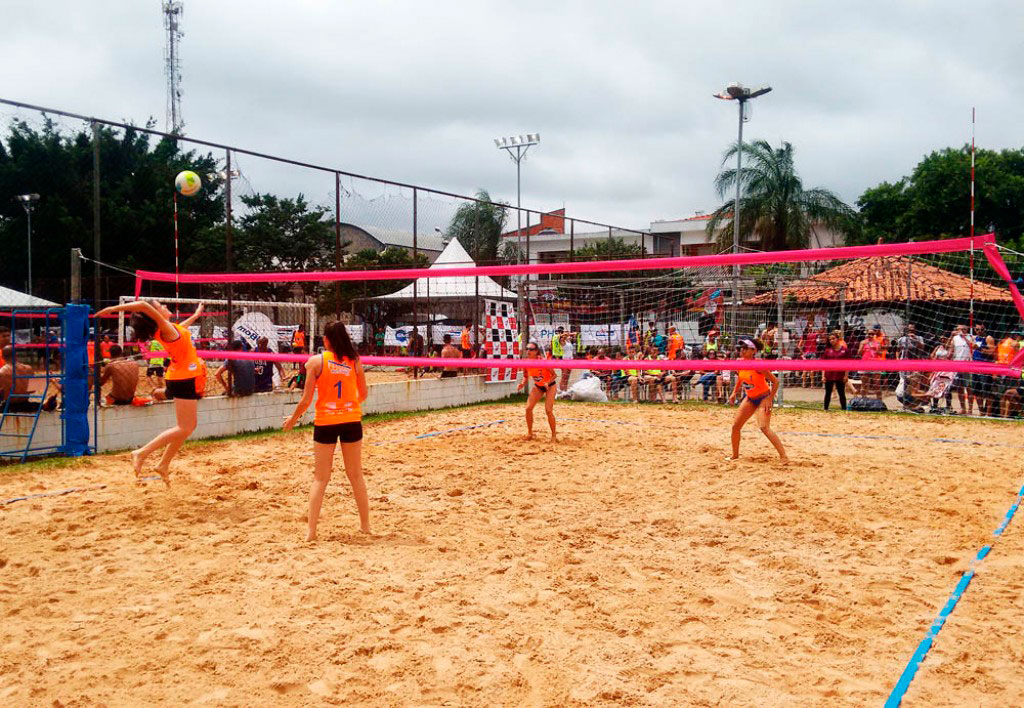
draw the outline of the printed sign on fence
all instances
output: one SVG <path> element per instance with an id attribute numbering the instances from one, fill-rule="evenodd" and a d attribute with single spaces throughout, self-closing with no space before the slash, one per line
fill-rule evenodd
<path id="1" fill-rule="evenodd" d="M 510 359 L 519 357 L 518 327 L 514 308 L 511 303 L 485 299 L 482 319 L 484 348 L 488 359 Z M 489 369 L 484 383 L 502 383 L 515 381 L 517 372 L 513 369 Z"/>

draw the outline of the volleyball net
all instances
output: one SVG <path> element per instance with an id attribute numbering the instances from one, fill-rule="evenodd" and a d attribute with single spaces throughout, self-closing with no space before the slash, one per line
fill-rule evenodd
<path id="1" fill-rule="evenodd" d="M 998 251 L 994 235 L 910 243 L 778 252 L 490 266 L 448 264 L 391 270 L 246 273 L 188 273 L 178 276 L 182 290 L 219 284 L 306 284 L 327 289 L 339 282 L 373 282 L 386 294 L 344 302 L 342 317 L 369 367 L 476 370 L 493 378 L 496 371 L 507 371 L 500 380 L 513 380 L 515 370 L 528 367 L 609 372 L 621 370 L 691 372 L 744 369 L 790 371 L 950 372 L 1019 377 L 1024 350 L 1002 345 L 1021 331 L 1024 303 L 1013 275 Z M 151 284 L 174 282 L 174 273 L 136 271 L 136 296 Z M 470 357 L 442 356 L 446 339 L 459 350 L 468 324 Z M 757 340 L 760 352 L 755 362 L 739 359 L 739 344 L 745 339 Z M 525 342 L 537 343 L 545 355 L 539 362 L 522 359 Z M 277 361 L 301 361 L 304 355 L 277 354 Z M 826 354 L 833 333 L 844 346 Z M 309 343 L 314 351 L 321 344 L 315 327 Z"/>

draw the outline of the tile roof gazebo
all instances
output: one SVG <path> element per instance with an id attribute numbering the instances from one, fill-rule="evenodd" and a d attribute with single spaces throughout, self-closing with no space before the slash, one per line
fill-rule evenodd
<path id="1" fill-rule="evenodd" d="M 875 304 L 912 301 L 927 302 L 968 302 L 1013 303 L 1009 289 L 1000 288 L 963 276 L 906 256 L 885 256 L 856 259 L 806 278 L 795 284 L 781 288 L 783 297 L 801 304 L 817 304 L 840 303 L 841 291 L 846 305 Z M 743 304 L 767 306 L 775 304 L 778 292 L 772 291 L 745 300 Z M 845 284 L 845 288 L 838 287 L 838 283 Z"/>

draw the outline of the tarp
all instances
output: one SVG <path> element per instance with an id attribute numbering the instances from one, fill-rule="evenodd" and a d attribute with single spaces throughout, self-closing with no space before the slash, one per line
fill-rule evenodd
<path id="1" fill-rule="evenodd" d="M 429 296 L 431 301 L 442 299 L 462 299 L 473 298 L 478 294 L 483 298 L 506 300 L 514 300 L 518 298 L 516 293 L 501 286 L 489 277 L 483 275 L 476 278 L 466 275 L 449 277 L 422 277 L 396 292 L 374 298 L 381 300 L 413 300 L 414 287 L 418 298 L 425 299 Z M 475 264 L 458 240 L 454 238 L 445 248 L 428 270 L 433 271 L 455 268 L 471 267 Z"/>
<path id="2" fill-rule="evenodd" d="M 62 307 L 59 304 L 18 291 L 8 288 L 0 286 L 0 308 L 8 309 L 13 308 L 39 308 Z"/>

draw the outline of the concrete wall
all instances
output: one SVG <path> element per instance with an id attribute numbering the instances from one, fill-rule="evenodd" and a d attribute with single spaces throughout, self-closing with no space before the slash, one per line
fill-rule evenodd
<path id="1" fill-rule="evenodd" d="M 436 378 L 370 384 L 368 399 L 363 407 L 364 414 L 435 409 L 503 398 L 515 392 L 516 383 L 485 384 L 483 374 L 440 380 Z M 243 398 L 213 397 L 200 400 L 198 423 L 193 439 L 224 437 L 240 433 L 279 428 L 284 418 L 290 414 L 300 397 L 300 392 L 272 392 Z M 174 406 L 170 401 L 145 407 L 121 407 L 101 408 L 98 417 L 98 447 L 101 452 L 130 449 L 143 445 L 160 432 L 174 425 Z M 42 413 L 33 441 L 33 447 L 59 445 L 62 439 L 59 413 Z M 27 432 L 31 419 L 12 419 L 4 425 L 4 432 Z M 302 422 L 312 423 L 312 405 Z M 4 438 L 4 450 L 13 446 L 12 438 Z"/>

